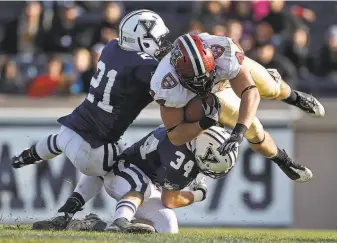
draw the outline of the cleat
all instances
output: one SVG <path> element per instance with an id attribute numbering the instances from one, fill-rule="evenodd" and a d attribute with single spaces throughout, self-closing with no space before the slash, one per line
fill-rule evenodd
<path id="1" fill-rule="evenodd" d="M 297 95 L 298 98 L 297 99 L 296 106 L 305 112 L 308 113 L 314 117 L 323 117 L 325 114 L 325 110 L 323 106 L 316 98 L 309 94 L 304 93 L 299 91 L 294 91 Z"/>
<path id="2" fill-rule="evenodd" d="M 83 220 L 75 219 L 70 221 L 66 228 L 66 230 L 79 231 L 104 231 L 105 227 L 106 229 L 107 224 L 103 221 L 95 214 L 88 214 Z"/>
<path id="3" fill-rule="evenodd" d="M 140 223 L 133 223 L 129 222 L 126 218 L 118 218 L 108 227 L 107 227 L 105 231 L 114 232 L 116 232 L 112 230 L 116 229 L 116 227 L 120 229 L 121 230 L 117 232 L 127 233 L 144 234 L 150 234 L 155 233 L 155 231 L 154 227 L 151 226 L 146 224 Z"/>
<path id="4" fill-rule="evenodd" d="M 122 231 L 117 225 L 111 224 L 111 225 L 107 227 L 104 231 L 106 232 L 115 233 L 122 233 Z"/>
<path id="5" fill-rule="evenodd" d="M 303 166 L 295 163 L 288 155 L 285 159 L 285 160 L 278 161 L 274 161 L 280 168 L 290 179 L 301 183 L 306 182 L 312 179 L 313 175 L 312 171 L 310 169 Z M 283 149 L 284 153 L 287 153 L 284 151 Z"/>
<path id="6" fill-rule="evenodd" d="M 35 230 L 53 230 L 58 231 L 65 230 L 67 226 L 71 220 L 73 215 L 65 213 L 64 215 L 60 216 L 58 216 L 50 220 L 39 221 L 34 223 L 33 222 L 32 229 Z"/>
<path id="7" fill-rule="evenodd" d="M 39 160 L 35 159 L 31 152 L 31 148 L 30 148 L 23 150 L 21 154 L 18 156 L 14 156 L 12 159 L 12 167 L 16 169 L 19 168 L 32 164 L 34 164 L 42 160 Z"/>

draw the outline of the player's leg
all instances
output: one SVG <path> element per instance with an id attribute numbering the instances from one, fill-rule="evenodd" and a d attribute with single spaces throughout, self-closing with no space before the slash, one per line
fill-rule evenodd
<path id="1" fill-rule="evenodd" d="M 311 95 L 298 91 L 292 90 L 288 84 L 283 81 L 281 77 L 276 70 L 270 69 L 266 69 L 261 65 L 253 60 L 245 56 L 244 64 L 247 65 L 258 89 L 261 97 L 267 99 L 280 100 L 290 105 L 295 106 L 308 113 L 315 117 L 322 117 L 326 114 L 324 108 L 320 102 L 315 98 Z"/>
<path id="2" fill-rule="evenodd" d="M 81 211 L 84 204 L 94 197 L 100 192 L 103 185 L 103 180 L 101 177 L 97 177 L 89 176 L 82 174 L 78 183 L 73 193 L 67 200 L 63 206 L 61 206 L 56 217 L 49 220 L 38 221 L 33 224 L 33 229 L 40 230 L 62 230 L 66 228 L 69 223 L 76 212 Z M 88 218 L 90 224 L 87 224 L 87 227 L 95 229 L 101 228 L 101 231 L 106 226 L 104 222 L 99 219 L 94 220 L 93 218 Z"/>
<path id="3" fill-rule="evenodd" d="M 15 168 L 20 168 L 27 165 L 32 164 L 34 164 L 43 160 L 48 160 L 53 158 L 61 154 L 62 150 L 58 147 L 57 142 L 56 142 L 59 135 L 57 134 L 50 134 L 31 147 L 22 151 L 19 156 L 14 156 L 12 159 L 12 166 Z"/>
<path id="4" fill-rule="evenodd" d="M 105 230 L 114 232 L 119 229 L 123 232 L 130 233 L 154 233 L 155 231 L 153 227 L 149 225 L 140 223 L 133 223 L 131 222 L 135 215 L 140 205 L 149 197 L 150 191 L 149 182 L 150 184 L 150 179 L 139 169 L 135 166 L 125 161 L 121 161 L 116 164 L 111 172 L 104 177 L 104 186 L 108 194 L 117 201 L 113 223 Z"/>
<path id="5" fill-rule="evenodd" d="M 61 129 L 60 134 L 57 140 L 57 144 L 63 152 L 69 159 L 78 170 L 82 173 L 89 176 L 103 176 L 108 173 L 111 169 L 119 153 L 119 149 L 117 145 L 113 143 L 109 144 L 105 144 L 97 148 L 92 148 L 90 144 L 87 142 L 79 135 L 77 133 L 66 127 L 62 126 Z"/>
<path id="6" fill-rule="evenodd" d="M 295 180 L 299 182 L 304 182 L 309 180 L 312 178 L 312 174 L 310 170 L 303 166 L 297 164 L 287 155 L 285 151 L 278 148 L 274 141 L 269 133 L 265 131 L 262 125 L 257 117 L 255 117 L 252 124 L 245 134 L 244 134 L 250 145 L 252 149 L 260 153 L 265 157 L 270 159 L 278 165 L 282 170 L 290 179 Z M 219 119 L 220 123 L 229 127 L 233 129 L 238 119 L 240 103 L 240 100 L 235 94 L 231 88 L 226 88 L 221 91 L 216 93 L 217 97 L 218 97 L 221 104 L 221 111 Z"/>
<path id="7" fill-rule="evenodd" d="M 135 215 L 136 219 L 141 219 L 146 220 L 151 222 L 155 229 L 159 233 L 170 233 L 174 234 L 179 232 L 178 221 L 175 212 L 171 209 L 164 207 L 161 200 L 161 192 L 157 189 L 153 188 L 151 192 L 150 198 L 142 204 Z"/>

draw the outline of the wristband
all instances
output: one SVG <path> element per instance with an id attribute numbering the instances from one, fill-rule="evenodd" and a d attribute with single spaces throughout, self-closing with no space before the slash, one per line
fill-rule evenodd
<path id="1" fill-rule="evenodd" d="M 205 199 L 205 195 L 204 191 L 203 191 L 199 189 L 195 191 L 191 191 L 192 195 L 193 193 L 194 198 L 193 202 L 199 202 Z"/>
<path id="2" fill-rule="evenodd" d="M 201 129 L 206 130 L 211 127 L 216 125 L 217 123 L 216 121 L 208 117 L 206 117 L 204 118 L 199 121 L 199 125 Z"/>
<path id="3" fill-rule="evenodd" d="M 238 123 L 237 123 L 233 130 L 233 132 L 237 133 L 241 133 L 244 134 L 248 129 L 244 124 Z"/>

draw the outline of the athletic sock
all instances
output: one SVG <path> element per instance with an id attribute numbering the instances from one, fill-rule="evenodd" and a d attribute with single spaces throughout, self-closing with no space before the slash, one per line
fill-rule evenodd
<path id="1" fill-rule="evenodd" d="M 114 220 L 121 218 L 126 218 L 130 223 L 133 218 L 136 213 L 138 208 L 131 200 L 126 199 L 122 199 L 117 203 L 115 213 Z"/>
<path id="2" fill-rule="evenodd" d="M 288 98 L 281 100 L 284 102 L 288 104 L 296 106 L 297 102 L 297 100 L 298 96 L 294 90 L 292 90 Z"/>
<path id="3" fill-rule="evenodd" d="M 285 153 L 286 152 L 278 148 L 277 149 L 277 154 L 269 159 L 271 159 L 271 160 L 277 164 L 279 164 L 285 161 L 285 159 L 289 156 Z"/>
<path id="4" fill-rule="evenodd" d="M 62 152 L 60 148 L 58 147 L 56 142 L 57 140 L 58 135 L 56 134 L 51 134 L 38 142 L 35 146 L 35 154 L 40 158 L 44 160 L 48 160 L 53 158 L 61 154 Z"/>
<path id="5" fill-rule="evenodd" d="M 103 186 L 103 182 L 102 178 L 94 176 L 89 176 L 82 174 L 76 187 L 74 191 L 75 192 L 80 195 L 83 200 L 83 205 L 92 198 L 96 196 L 101 190 Z"/>

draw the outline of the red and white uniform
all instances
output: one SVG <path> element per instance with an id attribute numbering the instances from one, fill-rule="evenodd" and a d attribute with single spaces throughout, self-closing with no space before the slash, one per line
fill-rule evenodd
<path id="1" fill-rule="evenodd" d="M 170 53 L 161 60 L 151 80 L 151 88 L 153 97 L 158 103 L 168 107 L 182 108 L 187 105 L 187 104 L 196 94 L 182 86 L 179 82 L 178 76 L 174 68 L 170 63 L 171 53 Z M 218 84 L 222 81 L 230 80 L 236 77 L 240 70 L 240 66 L 243 60 L 243 50 L 233 42 L 232 38 L 210 35 L 207 33 L 203 33 L 198 36 L 211 47 L 214 55 L 216 68 L 216 76 L 215 83 Z M 218 91 L 218 85 L 215 85 L 212 91 L 214 93 Z M 196 65 L 193 64 L 193 67 L 198 71 Z"/>

